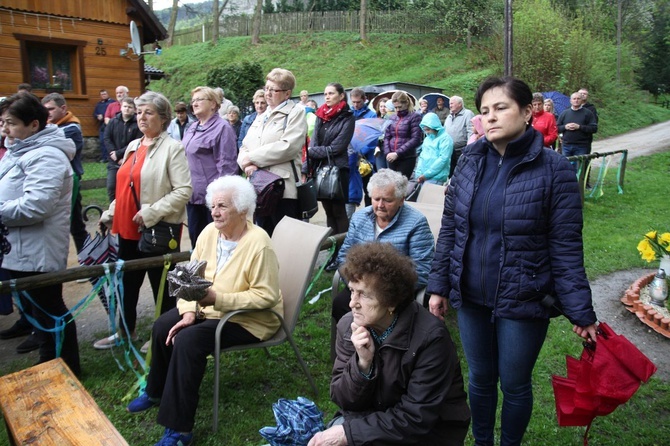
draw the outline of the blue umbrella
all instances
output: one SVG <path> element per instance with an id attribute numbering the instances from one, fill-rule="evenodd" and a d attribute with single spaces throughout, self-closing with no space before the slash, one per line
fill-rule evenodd
<path id="1" fill-rule="evenodd" d="M 366 118 L 355 121 L 355 130 L 350 143 L 355 152 L 359 153 L 370 160 L 379 139 L 391 121 L 379 118 Z"/>
<path id="2" fill-rule="evenodd" d="M 554 103 L 554 110 L 556 115 L 560 115 L 565 109 L 570 108 L 570 98 L 567 96 L 557 91 L 553 91 L 549 92 L 542 92 L 544 99 L 551 99 Z"/>
<path id="3" fill-rule="evenodd" d="M 449 107 L 449 97 L 443 94 L 439 93 L 428 93 L 421 97 L 419 101 L 425 99 L 428 103 L 428 111 L 432 111 L 437 105 L 437 98 L 440 97 L 444 99 L 444 107 L 448 109 Z"/>

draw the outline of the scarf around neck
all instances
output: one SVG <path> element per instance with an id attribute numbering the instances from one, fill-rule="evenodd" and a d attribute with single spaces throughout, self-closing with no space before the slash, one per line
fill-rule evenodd
<path id="1" fill-rule="evenodd" d="M 329 121 L 340 114 L 344 108 L 348 106 L 346 101 L 343 100 L 339 103 L 333 107 L 329 107 L 327 104 L 323 104 L 316 112 L 317 116 L 324 121 Z"/>

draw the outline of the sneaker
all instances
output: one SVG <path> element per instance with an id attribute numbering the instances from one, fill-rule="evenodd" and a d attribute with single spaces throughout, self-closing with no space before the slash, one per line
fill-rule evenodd
<path id="1" fill-rule="evenodd" d="M 29 337 L 16 347 L 16 351 L 18 354 L 22 354 L 31 352 L 40 348 L 40 346 L 36 336 L 33 332 Z"/>
<path id="2" fill-rule="evenodd" d="M 140 396 L 131 401 L 127 407 L 127 411 L 131 413 L 137 413 L 145 411 L 151 408 L 160 404 L 160 398 L 152 398 L 147 395 L 145 391 Z"/>
<path id="3" fill-rule="evenodd" d="M 153 446 L 188 446 L 192 444 L 193 440 L 193 434 L 189 432 L 190 433 L 181 433 L 171 429 L 166 428 L 164 435 L 159 442 Z"/>
<path id="4" fill-rule="evenodd" d="M 20 319 L 13 324 L 10 328 L 2 331 L 0 331 L 0 339 L 6 340 L 18 337 L 27 336 L 32 333 L 32 326 L 29 324 L 27 324 Z"/>
<path id="5" fill-rule="evenodd" d="M 325 269 L 326 272 L 333 272 L 337 270 L 338 268 L 337 256 L 333 256 L 332 258 L 326 266 Z"/>
<path id="6" fill-rule="evenodd" d="M 121 343 L 120 342 L 120 337 L 118 333 L 115 334 L 97 341 L 93 345 L 95 349 L 102 350 L 110 349 Z M 135 334 L 131 336 L 131 341 L 137 341 L 139 336 Z"/>

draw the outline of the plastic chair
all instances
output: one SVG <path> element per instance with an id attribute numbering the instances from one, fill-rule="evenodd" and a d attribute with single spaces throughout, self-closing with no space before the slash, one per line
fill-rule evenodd
<path id="1" fill-rule="evenodd" d="M 423 214 L 427 219 L 431 231 L 434 237 L 436 242 L 440 231 L 443 212 L 443 203 L 437 204 L 417 201 L 419 202 L 406 202 L 405 204 L 414 208 Z M 435 186 L 441 188 L 441 186 Z"/>
<path id="2" fill-rule="evenodd" d="M 266 349 L 268 355 L 267 348 L 278 345 L 288 341 L 294 351 L 298 361 L 304 372 L 315 395 L 318 395 L 318 390 L 310 373 L 293 339 L 292 334 L 296 326 L 300 311 L 320 250 L 321 245 L 331 232 L 330 228 L 311 224 L 285 216 L 275 228 L 272 238 L 273 245 L 280 266 L 279 273 L 279 283 L 282 293 L 284 308 L 284 317 L 271 310 L 238 310 L 228 313 L 220 320 L 215 333 L 215 362 L 213 414 L 213 431 L 217 432 L 218 422 L 219 384 L 220 374 L 220 356 L 221 352 L 262 348 Z M 281 324 L 280 328 L 273 337 L 263 342 L 246 345 L 232 346 L 221 350 L 220 343 L 221 331 L 226 322 L 234 315 L 253 311 L 269 311 L 276 315 Z"/>
<path id="3" fill-rule="evenodd" d="M 435 184 L 427 182 L 423 182 L 417 198 L 415 202 L 421 203 L 434 204 L 444 206 L 445 194 L 444 196 L 445 187 Z"/>

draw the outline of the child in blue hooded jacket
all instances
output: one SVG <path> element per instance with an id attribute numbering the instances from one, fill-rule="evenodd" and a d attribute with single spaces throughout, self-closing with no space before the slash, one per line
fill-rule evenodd
<path id="1" fill-rule="evenodd" d="M 450 169 L 450 162 L 453 151 L 453 141 L 442 125 L 437 114 L 430 112 L 425 115 L 421 121 L 420 126 L 425 135 L 421 150 L 414 173 L 414 177 L 419 183 L 428 182 L 440 185 L 443 185 L 447 180 Z"/>

